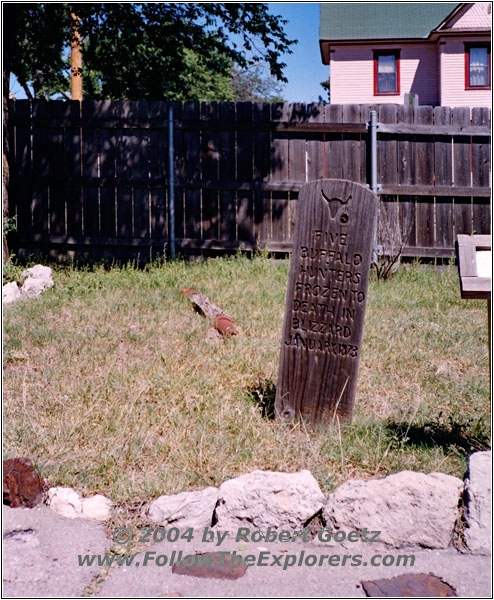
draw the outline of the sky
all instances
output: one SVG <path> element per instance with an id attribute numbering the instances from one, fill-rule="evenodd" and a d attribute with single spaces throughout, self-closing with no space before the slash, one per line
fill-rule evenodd
<path id="1" fill-rule="evenodd" d="M 329 67 L 322 64 L 319 47 L 319 3 L 311 2 L 269 2 L 271 14 L 279 15 L 289 22 L 284 26 L 284 30 L 289 39 L 298 39 L 298 44 L 292 46 L 294 54 L 287 54 L 282 59 L 286 64 L 284 73 L 289 82 L 283 89 L 282 96 L 289 102 L 317 102 L 320 95 L 326 98 L 326 93 L 320 84 L 323 80 L 327 80 L 329 75 Z M 15 79 L 11 80 L 11 88 L 18 100 L 26 97 L 22 89 Z"/>
<path id="2" fill-rule="evenodd" d="M 270 2 L 270 13 L 280 16 L 289 22 L 283 28 L 290 39 L 296 39 L 300 41 L 293 47 L 293 54 L 285 56 L 283 60 L 287 65 L 284 72 L 289 81 L 282 94 L 288 102 L 317 102 L 319 95 L 325 97 L 326 92 L 319 83 L 329 78 L 329 67 L 322 64 L 319 46 L 319 13 L 320 3 L 304 2 L 300 3 Z"/>

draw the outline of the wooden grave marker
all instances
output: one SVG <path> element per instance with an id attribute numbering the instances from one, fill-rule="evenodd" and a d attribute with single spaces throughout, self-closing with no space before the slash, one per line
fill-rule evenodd
<path id="1" fill-rule="evenodd" d="M 377 216 L 378 199 L 367 187 L 345 180 L 328 179 L 314 181 L 304 185 L 299 196 L 285 312 L 275 407 L 277 418 L 285 422 L 300 417 L 310 422 L 330 422 L 334 417 L 351 418 L 355 397 L 369 275 Z"/>

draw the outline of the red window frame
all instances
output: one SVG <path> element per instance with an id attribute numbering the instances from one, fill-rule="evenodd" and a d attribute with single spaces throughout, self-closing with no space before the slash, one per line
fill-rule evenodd
<path id="1" fill-rule="evenodd" d="M 374 76 L 374 96 L 396 96 L 400 95 L 400 49 L 392 49 L 390 50 L 383 49 L 379 50 L 373 50 Z M 395 56 L 396 62 L 396 72 L 397 90 L 392 92 L 378 92 L 378 58 L 383 55 L 391 55 Z"/>
<path id="2" fill-rule="evenodd" d="M 465 51 L 464 49 L 465 63 L 465 90 L 491 90 L 491 51 L 489 42 L 485 41 L 485 42 L 464 42 Z M 488 53 L 489 75 L 489 82 L 488 86 L 471 86 L 469 81 L 470 69 L 470 48 L 486 48 Z"/>

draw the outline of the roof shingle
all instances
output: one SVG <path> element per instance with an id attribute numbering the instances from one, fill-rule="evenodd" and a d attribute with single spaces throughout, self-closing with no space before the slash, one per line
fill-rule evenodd
<path id="1" fill-rule="evenodd" d="M 458 7 L 458 3 L 421 2 L 341 3 L 326 2 L 320 4 L 320 40 L 336 41 L 341 40 L 402 39 L 408 39 L 427 38 L 430 32 L 439 26 L 444 19 Z"/>

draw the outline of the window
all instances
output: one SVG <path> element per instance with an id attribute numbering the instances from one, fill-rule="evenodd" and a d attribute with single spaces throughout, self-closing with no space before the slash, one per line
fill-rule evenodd
<path id="1" fill-rule="evenodd" d="M 491 85 L 490 50 L 489 43 L 465 43 L 465 89 L 490 89 Z"/>
<path id="2" fill-rule="evenodd" d="M 400 54 L 399 50 L 381 50 L 379 51 L 374 51 L 374 95 L 400 95 Z"/>

